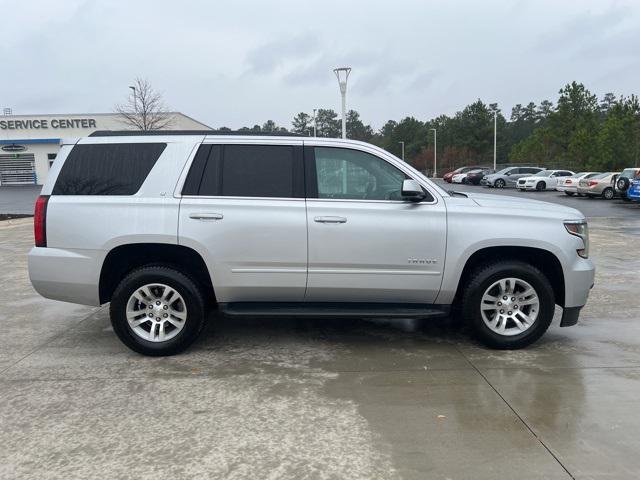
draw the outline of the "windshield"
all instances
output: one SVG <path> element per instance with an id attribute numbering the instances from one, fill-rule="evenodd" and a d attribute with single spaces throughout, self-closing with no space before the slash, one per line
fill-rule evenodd
<path id="1" fill-rule="evenodd" d="M 555 172 L 548 170 L 544 170 L 536 174 L 535 175 L 535 176 L 544 177 L 548 177 Z"/>
<path id="2" fill-rule="evenodd" d="M 498 175 L 503 175 L 513 170 L 513 167 L 507 167 L 509 168 L 505 168 L 495 173 Z"/>
<path id="3" fill-rule="evenodd" d="M 586 172 L 579 172 L 581 173 L 576 173 L 570 176 L 569 178 L 578 178 L 584 175 L 586 175 Z"/>
<path id="4" fill-rule="evenodd" d="M 602 179 L 607 177 L 611 175 L 610 171 L 609 173 L 603 173 L 596 175 L 590 178 L 595 179 Z"/>

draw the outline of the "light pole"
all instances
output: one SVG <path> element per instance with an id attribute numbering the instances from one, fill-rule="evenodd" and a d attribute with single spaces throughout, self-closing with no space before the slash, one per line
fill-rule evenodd
<path id="1" fill-rule="evenodd" d="M 346 140 L 346 101 L 347 81 L 352 67 L 340 67 L 333 70 L 338 80 L 342 99 L 342 138 Z"/>
<path id="2" fill-rule="evenodd" d="M 137 110 L 137 106 L 136 91 L 136 87 L 134 86 L 129 86 L 133 93 L 134 106 L 134 110 Z"/>
<path id="3" fill-rule="evenodd" d="M 404 162 L 405 159 L 404 151 L 405 143 L 404 141 L 400 141 L 397 143 L 401 144 L 401 157 Z"/>
<path id="4" fill-rule="evenodd" d="M 432 177 L 435 178 L 437 177 L 437 131 L 434 127 L 429 130 L 434 132 L 434 162 L 433 173 Z"/>
<path id="5" fill-rule="evenodd" d="M 497 109 L 494 109 L 493 114 L 494 112 L 494 135 L 493 156 L 493 170 L 496 171 L 497 169 L 497 162 L 496 164 L 497 156 Z"/>
<path id="6" fill-rule="evenodd" d="M 316 113 L 317 109 L 314 108 L 313 111 L 313 136 L 316 137 L 317 135 L 316 136 L 317 131 L 316 130 L 317 126 L 316 117 Z"/>

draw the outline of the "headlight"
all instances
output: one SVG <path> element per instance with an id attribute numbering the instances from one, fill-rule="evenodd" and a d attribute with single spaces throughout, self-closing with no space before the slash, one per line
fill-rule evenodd
<path id="1" fill-rule="evenodd" d="M 584 248 L 577 250 L 578 255 L 583 258 L 588 258 L 589 252 L 589 242 L 588 225 L 586 220 L 568 220 L 564 222 L 565 229 L 571 234 L 581 238 L 582 239 Z"/>

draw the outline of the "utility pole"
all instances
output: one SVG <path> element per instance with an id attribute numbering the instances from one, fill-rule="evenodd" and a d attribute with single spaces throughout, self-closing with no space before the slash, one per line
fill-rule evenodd
<path id="1" fill-rule="evenodd" d="M 404 141 L 400 141 L 397 143 L 401 144 L 401 157 L 404 162 L 405 159 L 405 143 Z"/>
<path id="2" fill-rule="evenodd" d="M 313 136 L 316 137 L 317 135 L 317 130 L 316 113 L 317 109 L 315 107 L 313 110 Z"/>
<path id="3" fill-rule="evenodd" d="M 434 132 L 434 160 L 433 173 L 432 177 L 435 178 L 437 177 L 437 130 L 434 128 L 429 129 Z"/>
<path id="4" fill-rule="evenodd" d="M 340 67 L 333 70 L 338 80 L 339 85 L 342 99 L 342 138 L 346 140 L 346 103 L 347 81 L 352 67 Z"/>

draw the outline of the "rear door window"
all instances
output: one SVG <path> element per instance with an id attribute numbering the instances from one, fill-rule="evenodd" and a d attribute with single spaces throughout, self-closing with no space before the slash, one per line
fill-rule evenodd
<path id="1" fill-rule="evenodd" d="M 124 143 L 122 144 L 82 144 L 74 146 L 61 169 L 52 192 L 53 195 L 134 195 L 140 188 L 158 159 L 166 147 L 166 143 Z"/>
<path id="2" fill-rule="evenodd" d="M 205 145 L 200 147 L 193 162 L 182 191 L 182 195 L 285 198 L 302 198 L 304 194 L 304 182 L 301 147 L 286 145 Z"/>

